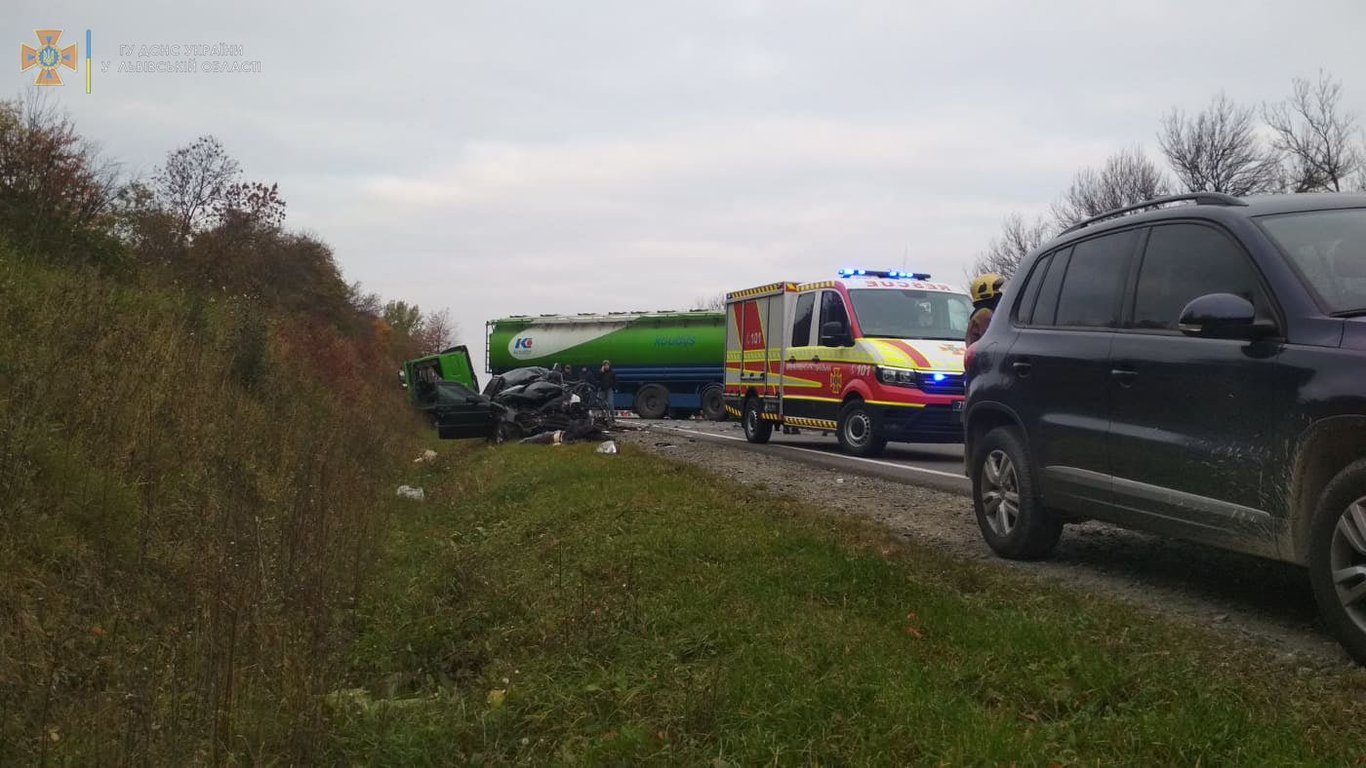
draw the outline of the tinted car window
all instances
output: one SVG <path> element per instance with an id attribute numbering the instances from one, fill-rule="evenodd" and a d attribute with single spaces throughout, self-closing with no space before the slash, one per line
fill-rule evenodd
<path id="1" fill-rule="evenodd" d="M 1261 217 L 1261 223 L 1313 288 L 1330 312 L 1357 314 L 1366 312 L 1366 208 L 1300 212 Z"/>
<path id="2" fill-rule="evenodd" d="M 791 345 L 797 347 L 809 346 L 810 342 L 810 334 L 816 293 L 808 293 L 799 296 L 796 306 Z"/>
<path id="3" fill-rule="evenodd" d="M 1133 327 L 1175 330 L 1182 309 L 1194 298 L 1211 293 L 1228 293 L 1243 296 L 1260 309 L 1264 306 L 1257 276 L 1248 258 L 1237 245 L 1222 233 L 1211 227 L 1194 224 L 1175 224 L 1155 227 L 1151 232 L 1140 269 L 1134 308 Z"/>
<path id="4" fill-rule="evenodd" d="M 824 291 L 821 295 L 820 327 L 824 328 L 825 324 L 838 321 L 848 330 L 849 325 L 848 316 L 842 297 L 836 291 Z"/>
<path id="5" fill-rule="evenodd" d="M 1059 297 L 1055 324 L 1061 326 L 1084 327 L 1103 327 L 1112 324 L 1125 276 L 1126 269 L 1138 235 L 1137 230 L 1129 230 L 1084 241 L 1075 245 Z"/>
<path id="6" fill-rule="evenodd" d="M 1054 325 L 1061 284 L 1069 264 L 1071 253 L 1071 248 L 1054 255 L 1049 266 L 1048 271 L 1042 283 L 1039 295 L 1032 318 L 1032 323 L 1036 325 Z"/>
<path id="7" fill-rule="evenodd" d="M 1021 301 L 1017 313 L 1017 319 L 1024 324 L 1029 324 L 1032 320 L 1035 304 L 1051 260 L 1054 254 L 1046 254 L 1038 260 L 1029 275 L 1023 289 Z"/>

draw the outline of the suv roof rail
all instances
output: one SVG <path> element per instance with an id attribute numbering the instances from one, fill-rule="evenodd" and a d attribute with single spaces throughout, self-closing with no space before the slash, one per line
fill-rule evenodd
<path id="1" fill-rule="evenodd" d="M 1239 198 L 1216 192 L 1200 192 L 1165 196 L 1108 211 L 1076 223 L 1064 229 L 1060 234 L 1066 234 L 1086 227 L 1092 224 L 1129 213 L 1172 203 L 1190 201 L 1197 205 L 1236 206 L 1248 206 L 1247 202 Z"/>

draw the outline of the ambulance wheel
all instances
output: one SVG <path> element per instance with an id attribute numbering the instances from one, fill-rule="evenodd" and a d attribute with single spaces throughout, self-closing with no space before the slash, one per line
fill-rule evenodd
<path id="1" fill-rule="evenodd" d="M 855 456 L 870 457 L 881 455 L 888 441 L 879 435 L 880 429 L 876 412 L 859 399 L 847 402 L 840 411 L 837 429 L 837 435 L 840 446 L 845 452 Z"/>
<path id="2" fill-rule="evenodd" d="M 751 443 L 760 444 L 767 443 L 771 436 L 773 427 L 772 423 L 761 419 L 761 404 L 757 397 L 749 397 L 745 403 L 743 413 L 743 428 L 746 439 Z"/>

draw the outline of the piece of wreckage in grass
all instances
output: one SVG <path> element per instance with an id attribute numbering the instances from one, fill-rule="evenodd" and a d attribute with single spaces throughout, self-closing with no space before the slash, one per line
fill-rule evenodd
<path id="1" fill-rule="evenodd" d="M 482 438 L 497 442 L 528 438 L 547 433 L 556 433 L 552 442 L 573 442 L 606 439 L 605 429 L 611 422 L 611 414 L 600 404 L 601 394 L 591 383 L 580 381 L 566 382 L 560 373 L 537 367 L 520 368 L 492 377 L 481 393 L 465 346 L 457 346 L 434 355 L 405 362 L 401 376 L 410 401 L 433 423 L 441 439 L 463 439 Z"/>

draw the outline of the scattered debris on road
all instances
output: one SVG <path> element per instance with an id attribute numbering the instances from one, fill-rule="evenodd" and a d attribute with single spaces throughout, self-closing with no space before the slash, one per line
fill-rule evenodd
<path id="1" fill-rule="evenodd" d="M 436 459 L 438 455 L 435 451 L 428 449 L 423 451 L 422 455 L 414 459 L 413 463 L 430 463 Z"/>
<path id="2" fill-rule="evenodd" d="M 602 443 L 596 450 L 597 453 L 606 454 L 618 454 L 618 449 L 615 442 L 611 440 Z"/>
<path id="3" fill-rule="evenodd" d="M 400 485 L 397 489 L 396 495 L 400 498 L 415 501 L 425 501 L 425 493 L 422 488 L 405 485 Z"/>

